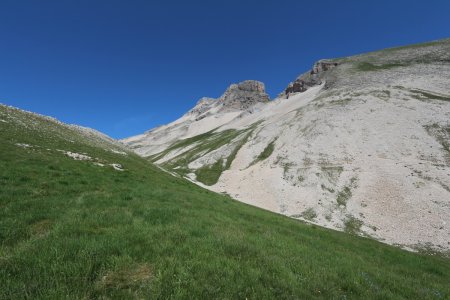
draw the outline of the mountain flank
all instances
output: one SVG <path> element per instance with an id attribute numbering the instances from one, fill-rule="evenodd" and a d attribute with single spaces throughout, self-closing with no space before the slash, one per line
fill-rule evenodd
<path id="1" fill-rule="evenodd" d="M 450 95 L 450 39 L 389 49 L 344 58 L 321 60 L 287 86 L 276 99 L 269 101 L 261 83 L 250 81 L 231 86 L 219 99 L 203 99 L 189 112 L 176 121 L 122 141 L 137 153 L 177 176 L 183 177 L 214 191 L 227 194 L 243 202 L 315 224 L 372 238 L 409 249 L 428 247 L 441 251 L 450 250 Z"/>
<path id="2" fill-rule="evenodd" d="M 448 260 L 428 250 L 422 254 L 408 252 L 372 240 L 314 226 L 238 202 L 227 196 L 208 191 L 184 179 L 175 177 L 159 169 L 145 159 L 124 148 L 111 139 L 94 131 L 62 123 L 56 120 L 0 104 L 0 244 L 0 299 L 69 299 L 238 298 L 273 299 L 299 297 L 377 299 L 381 298 L 444 299 L 450 295 L 448 284 L 450 265 Z"/>

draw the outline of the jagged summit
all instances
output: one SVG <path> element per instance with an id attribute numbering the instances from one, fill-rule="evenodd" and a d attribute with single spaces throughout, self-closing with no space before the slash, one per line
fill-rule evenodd
<path id="1" fill-rule="evenodd" d="M 223 106 L 222 110 L 228 109 L 229 110 L 244 110 L 249 108 L 258 103 L 266 103 L 270 101 L 269 95 L 265 92 L 265 87 L 263 83 L 258 81 L 251 80 L 247 80 L 237 84 L 232 84 L 218 100 L 218 104 Z"/>
<path id="2" fill-rule="evenodd" d="M 226 90 L 221 97 L 217 99 L 206 97 L 201 98 L 197 103 L 194 108 L 189 111 L 185 116 L 194 116 L 198 120 L 205 117 L 205 113 L 209 115 L 213 113 L 240 111 L 244 111 L 251 108 L 258 103 L 266 103 L 270 101 L 270 97 L 265 91 L 265 87 L 263 83 L 255 80 L 248 80 L 235 84 L 231 84 Z"/>

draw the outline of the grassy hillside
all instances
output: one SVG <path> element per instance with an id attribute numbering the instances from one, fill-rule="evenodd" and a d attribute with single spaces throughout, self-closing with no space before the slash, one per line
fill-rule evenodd
<path id="1" fill-rule="evenodd" d="M 170 176 L 136 155 L 120 152 L 116 146 L 94 138 L 87 138 L 80 132 L 47 119 L 0 106 L 0 258 L 0 299 L 31 299 L 154 298 L 194 298 L 259 299 L 265 298 L 386 299 L 449 299 L 450 261 L 443 258 L 410 253 L 375 241 L 303 224 L 297 221 L 237 202 L 226 196 L 214 194 L 184 180 Z M 79 153 L 91 159 L 74 160 L 69 153 Z M 114 169 L 111 164 L 120 164 L 123 171 Z"/>

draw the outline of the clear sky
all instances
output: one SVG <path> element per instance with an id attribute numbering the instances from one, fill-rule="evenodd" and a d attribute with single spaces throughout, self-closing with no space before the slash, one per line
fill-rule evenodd
<path id="1" fill-rule="evenodd" d="M 116 138 L 131 136 L 176 119 L 193 106 L 201 96 L 219 97 L 229 84 L 248 79 L 262 80 L 272 98 L 283 90 L 290 81 L 308 69 L 318 59 L 346 56 L 384 48 L 450 37 L 450 1 L 405 1 L 401 0 L 379 1 L 346 0 L 296 1 L 234 1 L 205 1 L 73 0 L 9 0 L 0 0 L 0 102 L 55 117 L 65 122 L 92 127 Z"/>

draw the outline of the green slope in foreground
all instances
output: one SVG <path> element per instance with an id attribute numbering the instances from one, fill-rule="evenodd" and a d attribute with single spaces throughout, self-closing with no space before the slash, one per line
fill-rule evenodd
<path id="1" fill-rule="evenodd" d="M 367 239 L 304 224 L 295 220 L 234 201 L 228 197 L 212 193 L 186 181 L 167 174 L 130 152 L 126 155 L 113 152 L 116 146 L 93 138 L 87 138 L 79 132 L 56 122 L 0 105 L 0 299 L 31 299 L 156 298 L 284 299 L 312 299 L 316 298 L 335 299 L 449 299 L 450 263 L 448 259 L 411 253 Z M 57 149 L 89 155 L 93 160 L 74 160 Z M 112 163 L 121 164 L 125 170 L 120 172 L 111 167 Z"/>

